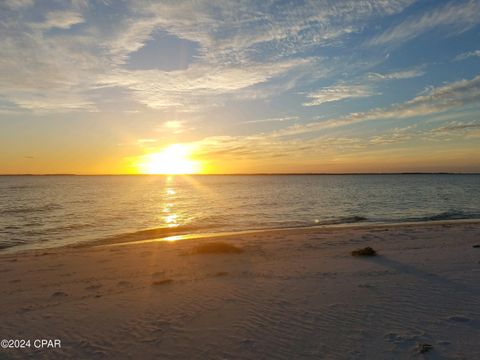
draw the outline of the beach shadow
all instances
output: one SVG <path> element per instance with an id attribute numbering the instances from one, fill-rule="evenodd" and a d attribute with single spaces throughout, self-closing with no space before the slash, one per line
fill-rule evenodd
<path id="1" fill-rule="evenodd" d="M 365 258 L 365 261 L 369 261 L 399 273 L 413 276 L 428 283 L 432 284 L 440 289 L 443 289 L 444 293 L 447 294 L 451 292 L 462 293 L 464 299 L 469 299 L 473 303 L 477 302 L 480 297 L 480 287 L 475 285 L 469 286 L 430 272 L 422 270 L 414 266 L 397 261 L 384 256 L 377 256 L 370 258 Z M 461 323 L 476 330 L 480 329 L 480 320 L 476 318 L 470 318 L 456 315 L 443 319 L 452 324 L 457 324 Z"/>
<path id="2" fill-rule="evenodd" d="M 414 266 L 400 262 L 384 256 L 375 256 L 377 257 L 366 258 L 363 260 L 372 262 L 376 264 L 397 272 L 401 274 L 406 274 L 411 275 L 417 278 L 434 284 L 439 286 L 446 287 L 454 291 L 461 291 L 473 296 L 480 296 L 480 290 L 478 286 L 469 286 L 457 282 L 434 273 L 422 270 Z"/>

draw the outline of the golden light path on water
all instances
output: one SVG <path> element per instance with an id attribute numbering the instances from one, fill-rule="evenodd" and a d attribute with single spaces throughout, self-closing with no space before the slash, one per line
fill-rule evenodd
<path id="1" fill-rule="evenodd" d="M 179 221 L 179 216 L 174 211 L 175 201 L 175 197 L 177 194 L 173 186 L 173 176 L 171 175 L 166 178 L 165 183 L 166 188 L 165 190 L 166 202 L 165 206 L 163 210 L 164 214 L 163 218 L 165 223 L 169 227 L 175 227 L 179 226 L 178 219 Z"/>
<path id="2" fill-rule="evenodd" d="M 163 221 L 163 225 L 169 228 L 173 228 L 185 225 L 191 220 L 188 214 L 179 213 L 175 208 L 178 200 L 175 181 L 175 177 L 180 177 L 191 185 L 193 189 L 212 200 L 218 200 L 213 191 L 202 184 L 189 175 L 203 173 L 205 162 L 194 159 L 194 147 L 187 144 L 171 144 L 160 151 L 146 154 L 137 158 L 135 162 L 138 173 L 153 175 L 165 175 L 164 203 L 161 217 Z"/>
<path id="3" fill-rule="evenodd" d="M 188 176 L 189 174 L 200 173 L 202 169 L 202 163 L 192 159 L 193 152 L 193 148 L 187 145 L 181 144 L 172 144 L 160 151 L 144 155 L 137 160 L 137 168 L 139 173 L 154 175 L 165 175 L 165 203 L 163 207 L 162 216 L 163 222 L 167 227 L 172 228 L 183 225 L 187 217 L 185 214 L 180 214 L 175 211 L 177 193 L 175 186 L 174 176 L 180 176 L 194 186 L 195 190 L 206 191 L 198 182 Z"/>
<path id="4" fill-rule="evenodd" d="M 176 210 L 178 200 L 177 187 L 182 185 L 176 184 L 182 181 L 188 183 L 197 192 L 201 193 L 206 198 L 214 202 L 219 200 L 217 195 L 214 191 L 197 180 L 193 177 L 188 175 L 169 175 L 165 177 L 165 188 L 164 193 L 165 199 L 165 203 L 162 210 L 162 215 L 163 225 L 169 228 L 173 228 L 188 225 L 188 223 L 192 221 L 191 215 L 180 211 Z M 182 239 L 174 237 L 175 238 L 168 239 L 169 241 Z"/>

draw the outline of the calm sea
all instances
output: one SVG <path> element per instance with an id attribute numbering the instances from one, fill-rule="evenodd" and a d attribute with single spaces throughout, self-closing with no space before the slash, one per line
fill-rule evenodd
<path id="1" fill-rule="evenodd" d="M 0 248 L 39 248 L 90 241 L 155 228 L 156 238 L 165 229 L 165 234 L 177 233 L 206 233 L 270 228 L 301 227 L 335 224 L 385 222 L 426 221 L 480 218 L 480 175 L 284 175 L 280 176 L 50 176 L 0 176 Z"/>

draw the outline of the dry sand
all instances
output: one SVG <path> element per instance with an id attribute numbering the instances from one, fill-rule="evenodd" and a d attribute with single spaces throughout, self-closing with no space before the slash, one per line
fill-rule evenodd
<path id="1" fill-rule="evenodd" d="M 278 231 L 234 235 L 221 238 L 77 248 L 60 248 L 44 251 L 0 255 L 0 339 L 61 339 L 61 349 L 12 349 L 0 350 L 0 359 L 34 358 L 61 359 L 377 359 L 480 359 L 480 247 L 480 223 L 470 222 L 399 226 L 386 226 Z M 194 250 L 197 245 L 220 240 L 244 251 L 238 252 L 207 254 Z M 372 246 L 380 255 L 375 257 L 352 257 L 349 252 L 363 246 Z M 422 344 L 433 345 L 429 350 L 421 354 Z"/>

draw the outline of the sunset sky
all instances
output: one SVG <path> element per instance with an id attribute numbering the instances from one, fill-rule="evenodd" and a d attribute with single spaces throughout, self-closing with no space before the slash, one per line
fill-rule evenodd
<path id="1" fill-rule="evenodd" d="M 86 174 L 162 172 L 161 162 L 172 153 L 179 172 L 232 173 L 449 171 L 480 172 L 480 1 L 398 0 L 354 1 L 99 1 L 75 0 L 67 1 L 1 0 L 0 8 L 0 173 L 71 173 Z"/>

